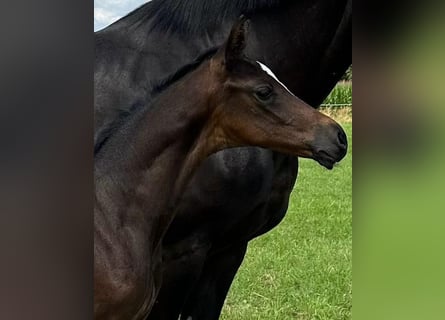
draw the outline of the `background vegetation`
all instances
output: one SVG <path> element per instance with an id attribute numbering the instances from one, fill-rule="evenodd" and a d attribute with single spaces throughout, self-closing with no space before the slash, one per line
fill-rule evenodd
<path id="1" fill-rule="evenodd" d="M 352 106 L 352 81 L 340 81 L 336 86 L 331 92 L 329 96 L 327 97 L 323 103 L 323 105 L 332 105 L 332 107 L 351 106 Z"/>

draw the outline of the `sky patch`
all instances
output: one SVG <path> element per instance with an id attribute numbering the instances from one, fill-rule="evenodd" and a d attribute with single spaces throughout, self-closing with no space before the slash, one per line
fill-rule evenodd
<path id="1" fill-rule="evenodd" d="M 149 0 L 94 0 L 94 31 L 97 31 L 105 27 L 119 19 L 140 6 L 145 3 L 151 1 Z"/>

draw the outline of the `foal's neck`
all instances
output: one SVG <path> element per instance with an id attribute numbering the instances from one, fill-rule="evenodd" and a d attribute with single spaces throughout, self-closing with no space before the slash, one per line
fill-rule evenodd
<path id="1" fill-rule="evenodd" d="M 182 187 L 199 162 L 213 150 L 213 140 L 208 136 L 209 132 L 207 120 L 210 115 L 209 104 L 209 73 L 208 60 L 196 70 L 168 88 L 148 107 L 138 113 L 113 137 L 104 146 L 97 156 L 95 169 L 96 201 L 101 209 L 102 214 L 98 213 L 103 219 L 114 221 L 113 225 L 117 224 L 125 226 L 125 221 L 130 220 L 132 224 L 148 222 L 153 225 L 172 217 L 171 211 L 180 194 Z M 156 235 L 154 239 L 158 239 L 160 235 Z"/>

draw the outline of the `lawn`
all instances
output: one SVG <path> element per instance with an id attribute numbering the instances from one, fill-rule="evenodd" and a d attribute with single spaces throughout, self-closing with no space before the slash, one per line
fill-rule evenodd
<path id="1" fill-rule="evenodd" d="M 331 171 L 324 168 L 314 161 L 301 158 L 298 179 L 292 195 L 287 215 L 280 225 L 270 232 L 252 241 L 249 246 L 248 252 L 232 286 L 224 307 L 221 319 L 228 320 L 310 320 L 314 319 L 333 320 L 350 319 L 352 310 L 352 123 L 342 123 L 349 138 L 349 149 L 346 158 Z"/>

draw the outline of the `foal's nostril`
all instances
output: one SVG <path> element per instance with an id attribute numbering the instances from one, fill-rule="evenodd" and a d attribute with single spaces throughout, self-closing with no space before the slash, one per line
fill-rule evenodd
<path id="1" fill-rule="evenodd" d="M 341 129 L 340 129 L 337 136 L 338 136 L 338 141 L 340 145 L 346 147 L 347 145 L 347 138 L 345 132 Z"/>

